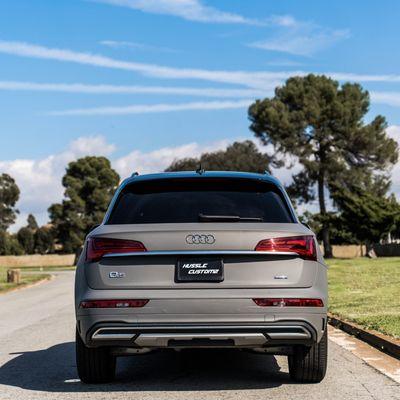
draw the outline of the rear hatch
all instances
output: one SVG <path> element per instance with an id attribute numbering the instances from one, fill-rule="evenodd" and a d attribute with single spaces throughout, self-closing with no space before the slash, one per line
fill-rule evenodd
<path id="1" fill-rule="evenodd" d="M 108 254 L 96 262 L 88 263 L 85 268 L 89 286 L 95 289 L 133 289 L 242 288 L 312 287 L 316 274 L 316 262 L 306 260 L 294 255 L 266 254 L 254 251 L 259 241 L 271 238 L 310 235 L 310 230 L 298 223 L 197 223 L 177 224 L 117 225 L 103 225 L 93 232 L 92 238 L 108 238 L 139 241 L 144 244 L 147 251 L 129 254 Z M 211 281 L 204 277 L 197 281 L 177 281 L 177 270 L 184 265 L 195 265 L 203 267 L 206 263 L 222 265 L 223 280 Z"/>
<path id="2" fill-rule="evenodd" d="M 313 284 L 316 272 L 316 263 L 292 254 L 266 254 L 254 250 L 260 241 L 285 237 L 296 237 L 313 234 L 305 227 L 297 222 L 283 189 L 272 179 L 253 174 L 250 178 L 205 174 L 172 178 L 170 173 L 167 179 L 136 179 L 118 191 L 104 223 L 89 235 L 89 251 L 102 238 L 108 254 L 102 257 L 92 258 L 93 262 L 88 262 L 85 269 L 89 285 L 95 289 L 182 288 L 242 288 L 309 287 Z M 118 254 L 122 252 L 112 249 L 113 245 L 103 240 L 113 239 L 135 241 L 147 251 Z"/>

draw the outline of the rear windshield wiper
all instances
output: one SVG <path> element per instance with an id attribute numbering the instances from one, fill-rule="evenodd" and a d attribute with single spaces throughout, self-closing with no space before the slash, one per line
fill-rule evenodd
<path id="1" fill-rule="evenodd" d="M 201 213 L 197 216 L 199 217 L 199 221 L 204 222 L 263 222 L 263 219 L 259 217 L 243 217 L 235 215 L 211 215 L 201 214 Z"/>

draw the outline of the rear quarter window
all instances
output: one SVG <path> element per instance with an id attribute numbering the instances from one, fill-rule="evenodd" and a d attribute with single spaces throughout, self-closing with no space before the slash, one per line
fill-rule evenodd
<path id="1" fill-rule="evenodd" d="M 116 201 L 106 224 L 146 224 L 169 223 L 188 223 L 199 222 L 199 214 L 215 216 L 238 216 L 244 218 L 256 218 L 263 222 L 286 223 L 294 222 L 285 198 L 276 186 L 267 182 L 242 179 L 214 179 L 198 178 L 196 179 L 170 179 L 136 182 L 124 188 L 119 195 Z"/>

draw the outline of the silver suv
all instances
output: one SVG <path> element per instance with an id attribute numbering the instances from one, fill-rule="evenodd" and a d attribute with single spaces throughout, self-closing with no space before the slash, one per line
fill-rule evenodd
<path id="1" fill-rule="evenodd" d="M 101 225 L 89 233 L 77 267 L 75 287 L 76 327 L 76 357 L 79 376 L 83 382 L 91 383 L 111 381 L 115 375 L 116 357 L 148 352 L 158 349 L 229 348 L 248 349 L 259 353 L 287 355 L 291 379 L 301 382 L 319 382 L 325 377 L 327 358 L 327 269 L 312 230 L 300 223 L 281 184 L 268 174 L 198 171 L 133 176 L 122 183 L 115 195 Z"/>

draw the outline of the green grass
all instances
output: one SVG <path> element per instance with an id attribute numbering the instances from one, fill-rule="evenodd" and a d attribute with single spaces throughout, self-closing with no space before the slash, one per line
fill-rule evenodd
<path id="1" fill-rule="evenodd" d="M 329 311 L 340 317 L 357 323 L 367 328 L 376 330 L 400 339 L 400 257 L 371 259 L 366 258 L 346 259 L 333 259 L 327 261 L 330 267 L 328 272 L 329 288 Z"/>
<path id="2" fill-rule="evenodd" d="M 7 283 L 7 270 L 11 268 L 9 267 L 0 266 L 0 293 L 3 293 L 14 288 L 19 287 L 25 286 L 29 284 L 34 283 L 42 279 L 51 277 L 50 276 L 49 272 L 57 270 L 73 270 L 76 268 L 72 266 L 54 266 L 32 267 L 15 267 L 21 270 L 21 281 L 19 285 L 10 283 Z"/>
<path id="3" fill-rule="evenodd" d="M 39 271 L 39 272 L 46 271 L 58 271 L 75 270 L 76 267 L 74 266 L 43 266 L 39 267 L 19 267 L 17 268 L 21 268 L 22 271 L 34 271 L 32 272 Z"/>

